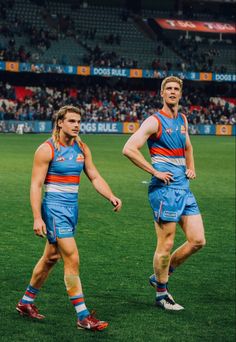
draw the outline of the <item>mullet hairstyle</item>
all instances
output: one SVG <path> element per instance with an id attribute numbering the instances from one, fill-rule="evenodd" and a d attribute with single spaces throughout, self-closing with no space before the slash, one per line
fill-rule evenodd
<path id="1" fill-rule="evenodd" d="M 179 84 L 180 85 L 180 89 L 182 93 L 183 83 L 183 81 L 179 78 L 175 76 L 169 76 L 165 78 L 164 78 L 161 84 L 161 92 L 163 92 L 165 87 L 167 83 L 171 82 L 175 82 Z"/>
<path id="2" fill-rule="evenodd" d="M 60 150 L 60 129 L 61 129 L 58 124 L 59 120 L 64 120 L 67 113 L 70 112 L 76 113 L 80 115 L 81 117 L 81 112 L 79 108 L 71 105 L 67 105 L 62 107 L 54 114 L 53 118 L 54 122 L 54 127 L 52 133 L 52 137 L 54 145 L 57 150 Z M 83 144 L 79 136 L 78 136 L 75 138 L 74 139 L 82 149 L 83 151 Z"/>

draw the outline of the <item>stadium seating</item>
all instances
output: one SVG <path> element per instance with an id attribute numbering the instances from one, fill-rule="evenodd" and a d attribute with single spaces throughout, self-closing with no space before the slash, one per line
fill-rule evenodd
<path id="1" fill-rule="evenodd" d="M 178 53 L 178 39 L 173 46 L 167 44 L 164 37 L 148 36 L 144 30 L 138 25 L 134 15 L 128 11 L 124 17 L 124 9 L 120 8 L 91 5 L 87 7 L 79 6 L 73 9 L 70 3 L 58 1 L 48 1 L 42 6 L 29 0 L 15 0 L 12 8 L 6 12 L 6 19 L 0 19 L 0 27 L 18 21 L 19 30 L 14 31 L 14 25 L 8 25 L 10 30 L 14 37 L 16 50 L 23 45 L 27 51 L 31 51 L 31 56 L 38 54 L 37 62 L 77 65 L 84 64 L 85 56 L 91 60 L 92 65 L 94 65 L 94 56 L 92 52 L 98 44 L 103 55 L 113 52 L 116 56 L 113 66 L 119 65 L 118 61 L 122 58 L 126 62 L 124 67 L 130 67 L 128 61 L 136 61 L 136 64 L 130 64 L 131 67 L 136 66 L 142 68 L 152 68 L 152 60 L 159 59 L 159 65 L 164 69 L 167 62 L 174 68 L 182 62 L 186 64 L 186 56 Z M 227 72 L 235 72 L 235 46 L 231 43 L 219 42 L 213 44 L 220 53 L 213 59 L 213 67 L 220 71 L 223 66 Z M 165 11 L 142 10 L 139 18 L 146 18 L 169 17 L 172 13 Z M 189 63 L 188 70 L 195 71 L 212 71 L 202 63 L 196 66 L 194 63 Z M 7 46 L 9 39 L 0 28 L 0 46 Z M 199 55 L 208 50 L 209 42 L 198 44 Z M 115 42 L 110 44 L 105 41 L 108 34 L 119 38 L 119 43 Z M 36 30 L 35 36 L 39 31 L 39 41 L 33 44 L 31 35 L 32 27 Z M 209 14 L 199 14 L 195 13 L 194 18 L 200 20 L 211 19 Z M 40 38 L 45 36 L 46 31 L 46 47 L 40 43 Z M 156 54 L 157 45 L 163 50 L 161 55 Z M 97 66 L 102 61 L 96 60 Z M 94 34 L 90 35 L 91 30 Z"/>

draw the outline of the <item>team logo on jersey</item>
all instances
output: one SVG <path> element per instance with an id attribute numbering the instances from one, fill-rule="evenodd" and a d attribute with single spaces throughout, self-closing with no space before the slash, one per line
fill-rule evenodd
<path id="1" fill-rule="evenodd" d="M 64 234 L 72 233 L 73 232 L 73 228 L 69 227 L 67 228 L 59 228 L 58 231 L 59 229 L 59 234 L 63 235 Z"/>
<path id="2" fill-rule="evenodd" d="M 55 160 L 58 162 L 60 162 L 65 161 L 65 158 L 61 156 L 60 156 Z"/>
<path id="3" fill-rule="evenodd" d="M 76 160 L 78 162 L 83 162 L 84 160 L 84 155 L 82 154 L 78 154 Z"/>
<path id="4" fill-rule="evenodd" d="M 164 217 L 175 218 L 177 217 L 177 213 L 172 211 L 164 211 L 163 215 Z"/>
<path id="5" fill-rule="evenodd" d="M 167 134 L 172 134 L 173 131 L 172 128 L 168 128 L 165 130 Z"/>
<path id="6" fill-rule="evenodd" d="M 184 125 L 181 125 L 181 133 L 184 134 L 186 133 L 186 129 Z"/>

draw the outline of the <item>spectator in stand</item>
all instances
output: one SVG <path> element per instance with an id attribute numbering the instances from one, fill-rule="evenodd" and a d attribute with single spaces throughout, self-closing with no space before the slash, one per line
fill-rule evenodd
<path id="1" fill-rule="evenodd" d="M 44 87 L 39 87 L 32 89 L 32 94 L 27 96 L 23 100 L 16 98 L 15 87 L 7 83 L 0 83 L 0 105 L 2 113 L 1 118 L 7 119 L 32 120 L 51 120 L 52 114 L 52 108 L 58 109 L 64 104 L 72 104 L 80 107 L 83 120 L 92 122 L 107 121 L 129 121 L 133 122 L 137 121 L 141 122 L 161 106 L 161 98 L 156 93 L 151 91 L 123 90 L 117 90 L 111 87 L 98 85 L 81 87 L 72 91 L 63 87 L 61 89 Z M 204 123 L 209 124 L 225 123 L 234 124 L 236 120 L 236 105 L 230 104 L 219 98 L 213 98 L 207 97 L 206 91 L 195 89 L 193 90 L 189 88 L 185 93 L 181 101 L 181 110 L 187 117 L 190 124 Z"/>

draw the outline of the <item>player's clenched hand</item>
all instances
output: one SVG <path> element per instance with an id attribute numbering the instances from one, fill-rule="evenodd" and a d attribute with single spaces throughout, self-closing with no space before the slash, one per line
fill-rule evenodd
<path id="1" fill-rule="evenodd" d="M 161 180 L 167 185 L 169 185 L 171 181 L 174 181 L 173 174 L 170 172 L 162 172 L 156 171 L 154 174 L 155 177 Z"/>
<path id="2" fill-rule="evenodd" d="M 187 177 L 187 178 L 191 179 L 195 179 L 196 178 L 196 174 L 194 170 L 188 169 L 187 169 L 185 173 Z"/>
<path id="3" fill-rule="evenodd" d="M 110 201 L 113 206 L 114 206 L 113 211 L 120 211 L 120 210 L 122 206 L 122 201 L 118 198 L 114 196 L 111 196 Z"/>
<path id="4" fill-rule="evenodd" d="M 43 220 L 41 218 L 40 219 L 36 219 L 35 218 L 33 227 L 34 233 L 38 236 L 39 236 L 43 238 L 46 236 L 46 226 Z"/>

